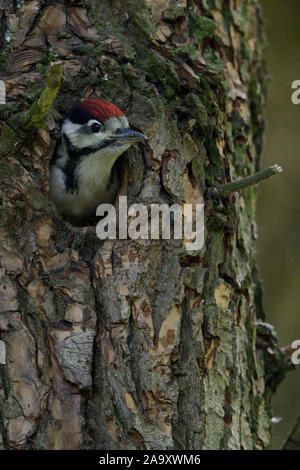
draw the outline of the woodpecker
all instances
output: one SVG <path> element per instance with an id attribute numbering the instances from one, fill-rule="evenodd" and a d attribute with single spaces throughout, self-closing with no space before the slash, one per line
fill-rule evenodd
<path id="1" fill-rule="evenodd" d="M 61 128 L 61 135 L 54 151 L 50 165 L 50 190 L 51 196 L 59 211 L 70 223 L 79 226 L 88 225 L 88 221 L 95 217 L 97 205 L 104 203 L 114 203 L 115 198 L 120 184 L 114 165 L 119 156 L 134 143 L 146 139 L 145 135 L 129 128 L 129 123 L 124 113 L 115 105 L 107 101 L 95 99 L 84 99 L 76 104 L 69 112 L 63 121 Z"/>

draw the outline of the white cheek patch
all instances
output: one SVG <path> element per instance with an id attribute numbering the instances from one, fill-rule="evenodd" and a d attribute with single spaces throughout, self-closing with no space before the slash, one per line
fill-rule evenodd
<path id="1" fill-rule="evenodd" d="M 82 132 L 83 126 L 82 124 L 73 123 L 70 119 L 66 119 L 63 124 L 61 129 L 61 133 L 66 135 L 70 141 L 73 145 L 79 148 L 89 147 L 92 145 L 96 145 L 101 142 L 111 137 L 118 128 L 128 128 L 129 124 L 127 118 L 124 116 L 120 116 L 116 117 L 112 117 L 105 122 L 105 126 L 104 131 L 100 131 L 95 133 L 86 133 Z M 94 123 L 98 123 L 103 124 L 96 119 L 90 119 L 86 125 L 86 126 L 90 126 Z"/>
<path id="2" fill-rule="evenodd" d="M 61 133 L 66 135 L 70 141 L 73 145 L 79 148 L 83 148 L 88 146 L 95 145 L 107 137 L 108 137 L 108 133 L 102 132 L 86 134 L 82 132 L 83 125 L 74 123 L 68 119 L 66 119 L 63 124 L 61 129 Z M 90 120 L 89 123 L 97 123 L 100 121 L 94 120 Z"/>
<path id="3" fill-rule="evenodd" d="M 61 129 L 61 133 L 63 133 L 67 135 L 68 137 L 74 135 L 79 132 L 79 130 L 82 126 L 79 124 L 74 123 L 68 119 L 64 119 L 66 120 L 64 121 Z"/>

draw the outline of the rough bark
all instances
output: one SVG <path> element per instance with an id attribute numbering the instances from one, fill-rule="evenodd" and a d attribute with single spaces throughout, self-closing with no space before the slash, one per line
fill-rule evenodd
<path id="1" fill-rule="evenodd" d="M 256 346 L 256 322 L 263 319 L 260 288 L 255 263 L 256 224 L 255 220 L 256 186 L 219 199 L 204 198 L 208 188 L 257 172 L 262 144 L 266 76 L 263 58 L 264 40 L 261 12 L 258 0 L 193 0 L 55 1 L 1 1 L 1 33 L 3 43 L 0 78 L 6 82 L 7 105 L 0 105 L 1 200 L 1 289 L 0 340 L 4 343 L 6 358 L 0 366 L 0 432 L 3 448 L 22 449 L 261 449 L 268 445 L 270 433 L 270 396 L 265 369 L 265 345 Z M 206 242 L 202 251 L 189 253 L 181 241 L 152 240 L 100 242 L 93 228 L 74 228 L 60 217 L 49 198 L 48 177 L 49 160 L 57 138 L 60 120 L 75 101 L 86 96 L 108 99 L 125 111 L 131 123 L 148 136 L 148 143 L 132 149 L 122 158 L 129 174 L 127 193 L 130 202 L 157 203 L 206 203 Z M 52 61 L 63 61 L 63 84 L 43 127 L 24 130 L 24 115 L 38 99 L 45 87 L 45 72 Z"/>

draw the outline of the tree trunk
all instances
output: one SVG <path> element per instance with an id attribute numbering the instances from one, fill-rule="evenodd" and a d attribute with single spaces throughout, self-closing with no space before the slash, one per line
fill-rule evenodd
<path id="1" fill-rule="evenodd" d="M 255 259 L 255 219 L 256 187 L 221 198 L 209 198 L 207 189 L 257 172 L 262 143 L 266 77 L 263 58 L 264 38 L 260 8 L 258 0 L 171 0 L 25 1 L 2 0 L 0 8 L 2 47 L 0 78 L 6 83 L 6 105 L 0 105 L 1 200 L 1 292 L 0 337 L 2 346 L 0 372 L 0 442 L 5 449 L 260 449 L 267 447 L 270 434 L 270 398 L 263 346 L 256 346 L 257 319 L 263 319 Z M 189 252 L 181 240 L 98 240 L 94 227 L 76 229 L 62 219 L 48 196 L 49 160 L 58 137 L 59 123 L 72 104 L 84 96 L 110 100 L 125 112 L 131 124 L 148 136 L 148 142 L 128 151 L 122 158 L 128 177 L 128 203 L 205 203 L 205 245 L 201 250 Z M 45 74 L 51 62 L 63 63 L 63 84 L 44 125 L 24 126 L 24 112 L 36 103 L 45 87 Z"/>

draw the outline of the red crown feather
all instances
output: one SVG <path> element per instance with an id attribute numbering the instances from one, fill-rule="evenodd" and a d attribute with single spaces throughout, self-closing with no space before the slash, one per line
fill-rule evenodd
<path id="1" fill-rule="evenodd" d="M 118 107 L 111 103 L 104 100 L 92 99 L 85 99 L 79 103 L 79 106 L 83 108 L 92 114 L 97 119 L 101 121 L 108 119 L 112 117 L 123 116 L 125 115 Z"/>

